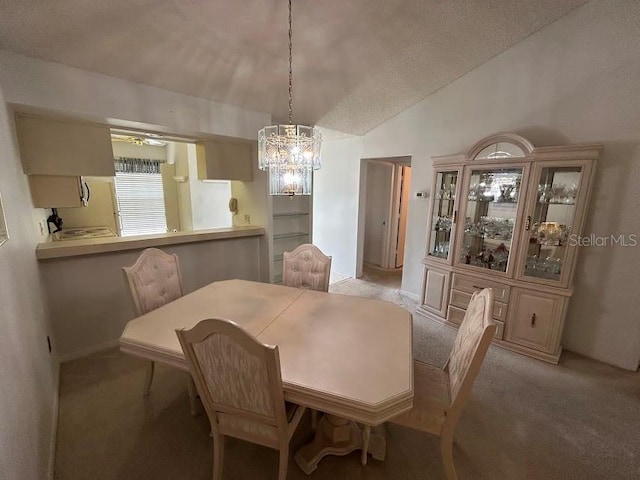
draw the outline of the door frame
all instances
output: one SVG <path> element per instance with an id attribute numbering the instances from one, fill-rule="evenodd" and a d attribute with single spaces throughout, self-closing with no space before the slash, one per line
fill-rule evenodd
<path id="1" fill-rule="evenodd" d="M 366 211 L 367 185 L 367 171 L 369 163 L 377 163 L 394 164 L 392 176 L 392 181 L 387 220 L 387 225 L 394 225 L 394 212 L 396 204 L 395 200 L 396 192 L 396 170 L 398 165 L 411 166 L 412 156 L 400 156 L 396 157 L 361 158 L 360 162 L 360 181 L 358 211 L 357 245 L 356 258 L 356 278 L 362 277 L 363 273 L 364 257 L 364 246 Z M 391 237 L 392 228 L 388 228 L 383 243 L 383 260 L 389 265 Z M 392 264 L 395 265 L 395 258 Z"/>

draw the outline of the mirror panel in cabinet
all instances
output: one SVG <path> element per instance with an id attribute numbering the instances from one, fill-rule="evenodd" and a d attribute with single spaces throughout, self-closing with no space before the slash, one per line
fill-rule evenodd
<path id="1" fill-rule="evenodd" d="M 552 167 L 542 168 L 537 187 L 537 194 L 532 216 L 528 221 L 530 226 L 528 232 L 529 237 L 524 269 L 524 276 L 560 281 L 567 254 L 569 240 L 576 213 L 576 201 L 582 176 L 582 166 L 571 166 L 569 167 Z"/>
<path id="2" fill-rule="evenodd" d="M 510 256 L 515 228 L 523 174 L 523 168 L 473 169 L 468 177 L 467 194 L 467 199 L 462 240 L 459 250 L 458 263 L 502 272 L 506 272 Z"/>
<path id="3" fill-rule="evenodd" d="M 434 257 L 448 260 L 451 243 L 452 224 L 454 220 L 456 189 L 459 173 L 456 169 L 452 171 L 440 171 L 436 173 L 433 208 L 431 219 L 428 255 Z"/>

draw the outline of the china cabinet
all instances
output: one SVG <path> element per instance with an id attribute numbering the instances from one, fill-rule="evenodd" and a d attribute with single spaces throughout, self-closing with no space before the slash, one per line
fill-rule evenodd
<path id="1" fill-rule="evenodd" d="M 557 364 L 561 353 L 561 338 L 568 305 L 573 292 L 572 279 L 577 259 L 578 237 L 582 234 L 593 178 L 594 167 L 602 147 L 598 145 L 535 147 L 526 139 L 513 133 L 501 133 L 482 139 L 467 153 L 433 158 L 434 172 L 430 205 L 421 303 L 416 312 L 454 328 L 460 324 L 473 293 L 481 288 L 493 287 L 495 298 L 493 316 L 498 326 L 494 342 L 502 347 Z"/>

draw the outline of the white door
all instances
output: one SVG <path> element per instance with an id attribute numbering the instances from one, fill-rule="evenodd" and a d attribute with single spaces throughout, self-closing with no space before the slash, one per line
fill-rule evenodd
<path id="1" fill-rule="evenodd" d="M 391 207 L 391 201 L 393 190 L 393 181 L 394 165 L 390 163 L 377 162 L 369 161 L 367 167 L 366 195 L 365 228 L 363 260 L 367 263 L 388 268 L 387 253 L 389 249 L 389 215 Z"/>

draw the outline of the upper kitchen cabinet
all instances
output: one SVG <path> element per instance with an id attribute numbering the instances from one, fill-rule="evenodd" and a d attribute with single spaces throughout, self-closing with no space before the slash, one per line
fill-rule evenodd
<path id="1" fill-rule="evenodd" d="M 209 140 L 196 143 L 196 149 L 198 165 L 198 178 L 202 180 L 210 179 L 221 180 L 231 180 L 248 182 L 253 180 L 252 171 L 252 144 L 249 142 L 221 140 Z"/>
<path id="2" fill-rule="evenodd" d="M 115 176 L 110 130 L 107 126 L 74 122 L 27 115 L 17 114 L 15 119 L 20 151 L 24 172 L 31 175 L 90 176 Z"/>

